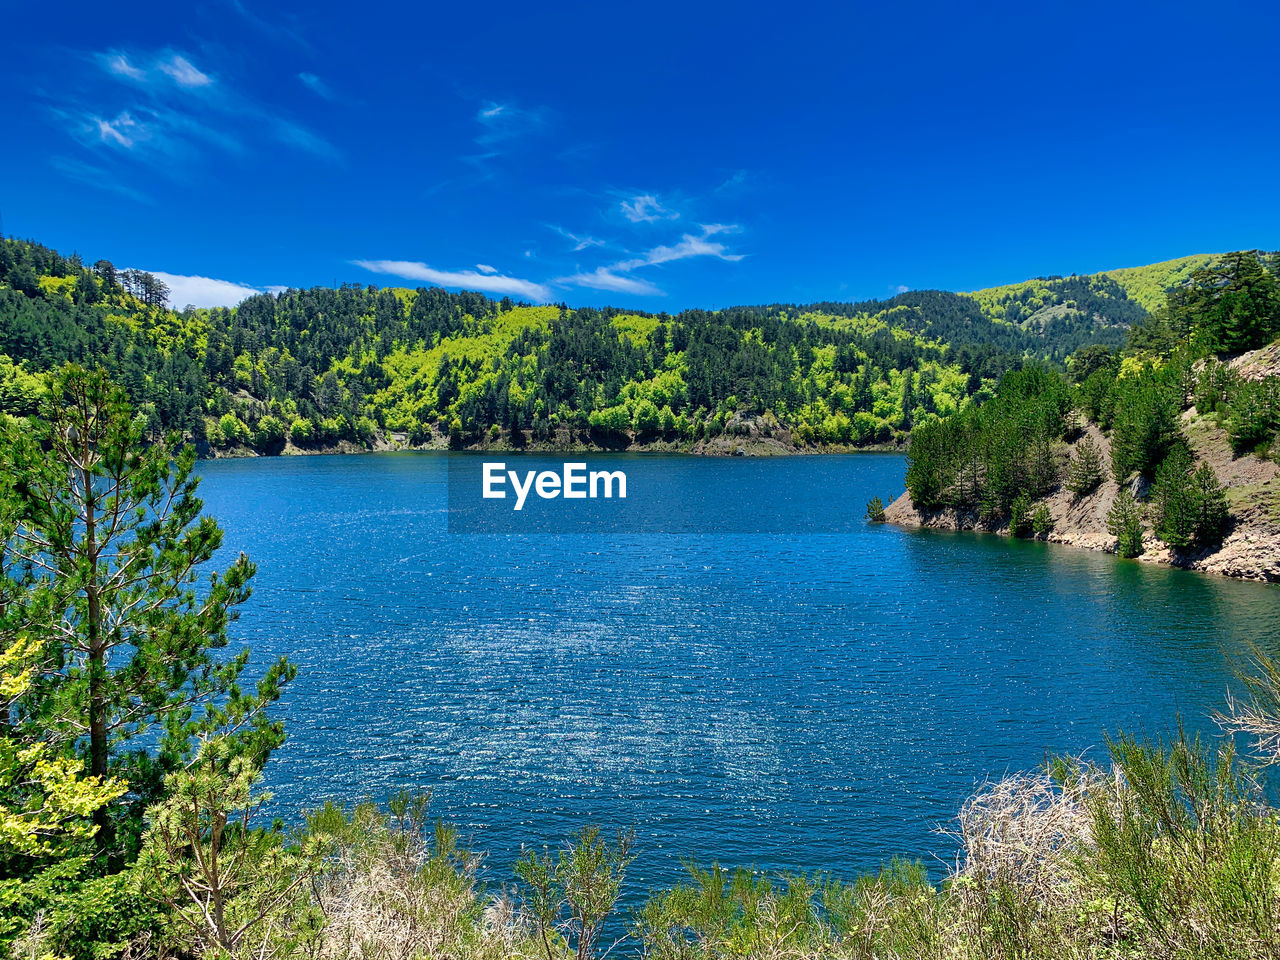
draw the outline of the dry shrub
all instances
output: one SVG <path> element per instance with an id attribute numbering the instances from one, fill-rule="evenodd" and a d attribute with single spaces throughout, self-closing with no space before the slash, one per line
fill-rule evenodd
<path id="1" fill-rule="evenodd" d="M 1045 773 L 1012 775 L 987 785 L 962 805 L 955 834 L 963 849 L 963 862 L 955 876 L 985 885 L 1009 884 L 1046 903 L 1061 902 L 1069 893 L 1072 883 L 1071 864 L 1082 848 L 1090 842 L 1092 817 L 1084 800 L 1104 779 L 1098 771 L 1084 766 L 1073 766 L 1073 775 L 1063 779 Z"/>
<path id="2" fill-rule="evenodd" d="M 501 895 L 485 905 L 475 883 L 479 858 L 458 847 L 455 833 L 439 824 L 429 829 L 425 822 L 426 799 L 401 797 L 392 799 L 390 816 L 370 804 L 361 804 L 349 813 L 330 806 L 312 816 L 312 829 L 327 836 L 332 844 L 329 867 L 316 881 L 313 893 L 326 918 L 319 956 L 336 960 L 432 960 L 445 957 L 497 958 L 521 955 L 528 940 L 508 897 Z"/>

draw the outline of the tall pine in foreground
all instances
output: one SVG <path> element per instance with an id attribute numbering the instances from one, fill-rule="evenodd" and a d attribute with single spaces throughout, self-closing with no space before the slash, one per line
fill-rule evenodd
<path id="1" fill-rule="evenodd" d="M 4 546 L 5 571 L 28 571 L 8 578 L 6 625 L 24 629 L 39 645 L 39 667 L 29 689 L 10 711 L 9 724 L 43 731 L 60 749 L 79 752 L 90 777 L 117 777 L 129 784 L 128 804 L 115 806 L 115 822 L 136 822 L 141 808 L 159 798 L 165 774 L 188 762 L 202 741 L 219 734 L 230 736 L 238 751 L 258 764 L 283 740 L 283 729 L 264 714 L 295 670 L 284 658 L 268 668 L 255 693 L 246 695 L 238 685 L 249 651 L 222 660 L 213 653 L 228 644 L 227 627 L 249 593 L 254 567 L 243 554 L 226 570 L 200 583 L 202 569 L 222 543 L 222 533 L 196 496 L 195 452 L 172 439 L 149 445 L 122 391 L 103 374 L 70 367 L 53 379 L 42 414 L 23 429 L 6 429 L 3 452 L 15 478 L 8 493 L 18 522 Z M 104 806 L 95 813 L 99 843 L 117 863 L 126 850 L 113 842 L 113 820 Z"/>

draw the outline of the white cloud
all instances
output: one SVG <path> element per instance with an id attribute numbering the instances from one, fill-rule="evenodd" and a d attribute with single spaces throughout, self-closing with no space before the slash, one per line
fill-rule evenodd
<path id="1" fill-rule="evenodd" d="M 498 273 L 496 268 L 487 264 L 476 264 L 476 269 L 480 272 L 487 275 L 493 275 Z"/>
<path id="2" fill-rule="evenodd" d="M 132 64 L 126 55 L 118 52 L 112 52 L 100 55 L 100 60 L 108 71 L 116 75 L 139 81 L 145 78 L 146 72 Z"/>
<path id="3" fill-rule="evenodd" d="M 593 247 L 605 245 L 605 241 L 587 235 L 579 236 L 560 226 L 556 225 L 549 225 L 550 229 L 573 243 L 573 251 L 578 252 Z"/>
<path id="4" fill-rule="evenodd" d="M 189 304 L 198 307 L 233 307 L 248 297 L 262 292 L 256 288 L 229 281 L 194 275 L 176 275 L 161 271 L 147 270 L 169 288 L 168 304 L 178 310 Z"/>
<path id="5" fill-rule="evenodd" d="M 333 92 L 321 78 L 314 74 L 306 72 L 302 72 L 296 75 L 300 82 L 318 96 L 327 100 L 331 100 L 335 99 Z"/>
<path id="6" fill-rule="evenodd" d="M 335 162 L 341 162 L 340 152 L 323 137 L 276 112 L 271 106 L 237 90 L 198 68 L 189 56 L 171 49 L 143 52 L 112 49 L 90 57 L 96 67 L 116 79 L 127 81 L 128 91 L 123 97 L 118 87 L 96 84 L 92 93 L 66 97 L 50 111 L 56 122 L 85 146 L 129 152 L 131 156 L 158 166 L 167 176 L 180 176 L 188 163 L 198 163 L 208 155 L 208 145 L 239 155 L 254 147 L 274 150 L 278 142 Z"/>
<path id="7" fill-rule="evenodd" d="M 647 296 L 661 296 L 666 294 L 655 285 L 645 280 L 613 271 L 618 268 L 600 267 L 593 271 L 584 272 L 561 278 L 556 282 L 592 289 Z"/>
<path id="8" fill-rule="evenodd" d="M 702 235 L 684 234 L 680 242 L 672 246 L 665 245 L 654 247 L 637 258 L 615 265 L 617 269 L 629 270 L 698 256 L 712 256 L 722 260 L 734 262 L 742 260 L 744 255 L 729 253 L 723 243 L 709 241 L 710 237 L 720 233 L 731 232 L 737 229 L 736 225 L 712 224 L 702 224 Z"/>
<path id="9" fill-rule="evenodd" d="M 745 184 L 747 180 L 747 172 L 744 170 L 738 170 L 713 189 L 715 193 L 719 193 L 737 188 Z"/>
<path id="10" fill-rule="evenodd" d="M 286 120 L 278 119 L 275 123 L 275 135 L 282 142 L 331 161 L 340 162 L 342 157 L 336 147 L 322 137 L 305 128 Z"/>
<path id="11" fill-rule="evenodd" d="M 637 223 L 641 222 L 652 223 L 662 220 L 675 220 L 681 215 L 666 208 L 654 195 L 646 194 L 633 197 L 620 203 L 620 208 L 623 214 L 630 222 Z"/>
<path id="12" fill-rule="evenodd" d="M 731 253 L 723 243 L 709 239 L 715 235 L 738 230 L 736 225 L 704 224 L 700 235 L 684 234 L 678 243 L 654 247 L 638 256 L 587 272 L 582 272 L 561 278 L 556 282 L 596 289 L 644 295 L 663 295 L 663 291 L 651 282 L 631 276 L 634 270 L 685 259 L 708 256 L 730 262 L 741 261 L 745 255 Z"/>
<path id="13" fill-rule="evenodd" d="M 487 100 L 476 113 L 475 119 L 484 128 L 482 133 L 475 138 L 476 143 L 483 145 L 491 145 L 535 132 L 544 126 L 547 120 L 547 112 L 541 108 L 524 108 L 512 103 L 501 103 Z"/>
<path id="14" fill-rule="evenodd" d="M 115 119 L 110 121 L 97 117 L 93 118 L 92 123 L 96 128 L 98 137 L 102 142 L 116 145 L 131 150 L 135 144 L 139 125 L 129 112 L 125 111 L 120 113 Z"/>
<path id="15" fill-rule="evenodd" d="M 159 70 L 169 76 L 180 86 L 190 88 L 207 86 L 213 82 L 212 78 L 195 67 L 191 62 L 181 55 L 175 54 L 165 60 L 158 61 L 156 65 Z"/>
<path id="16" fill-rule="evenodd" d="M 512 295 L 536 302 L 549 302 L 552 298 L 551 291 L 544 285 L 532 281 L 499 274 L 485 274 L 477 270 L 447 271 L 438 270 L 420 262 L 381 260 L 353 260 L 354 264 L 371 271 L 444 287 L 462 288 L 495 294 Z"/>
<path id="17" fill-rule="evenodd" d="M 909 291 L 911 288 L 906 285 L 900 284 L 893 288 L 895 294 L 902 294 Z"/>

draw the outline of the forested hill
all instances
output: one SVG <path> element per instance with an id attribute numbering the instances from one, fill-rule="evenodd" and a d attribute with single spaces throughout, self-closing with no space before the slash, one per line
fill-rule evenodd
<path id="1" fill-rule="evenodd" d="M 919 422 L 910 436 L 905 494 L 882 514 L 897 523 L 955 528 L 975 527 L 1017 536 L 1036 536 L 1245 578 L 1280 582 L 1280 253 L 1229 253 L 1192 271 L 1168 290 L 1163 304 L 1130 329 L 1122 349 L 1090 346 L 1069 358 L 1069 374 L 1030 365 L 1005 375 L 990 402 L 969 405 L 955 416 Z"/>
<path id="2" fill-rule="evenodd" d="M 1212 258 L 1201 257 L 1101 275 L 1046 278 L 969 294 L 914 290 L 885 301 L 774 305 L 662 314 L 498 302 L 479 294 L 348 285 L 253 296 L 234 309 L 167 309 L 165 286 L 149 274 L 63 255 L 33 242 L 5 239 L 0 241 L 0 412 L 29 414 L 43 386 L 38 374 L 71 361 L 104 368 L 125 386 L 152 434 L 181 429 L 208 452 L 495 444 L 577 447 L 647 445 L 719 450 L 749 436 L 781 448 L 862 446 L 900 441 L 913 424 L 955 411 L 989 392 L 1004 373 L 1034 360 L 1057 364 L 1084 345 L 1120 345 L 1129 327 L 1147 316 L 1151 295 Z"/>

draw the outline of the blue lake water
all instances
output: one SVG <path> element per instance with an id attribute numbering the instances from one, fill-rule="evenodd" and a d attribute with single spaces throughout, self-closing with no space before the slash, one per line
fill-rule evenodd
<path id="1" fill-rule="evenodd" d="M 448 533 L 447 454 L 396 454 L 217 461 L 201 464 L 206 509 L 226 528 L 225 552 L 246 551 L 259 565 L 255 592 L 233 629 L 260 663 L 287 653 L 301 668 L 280 706 L 291 736 L 266 770 L 274 810 L 287 818 L 326 799 L 381 798 L 398 787 L 430 788 L 435 810 L 486 856 L 488 876 L 502 882 L 522 844 L 557 844 L 583 823 L 637 827 L 640 854 L 631 874 L 641 888 L 678 879 L 682 858 L 850 875 L 899 854 L 923 859 L 940 871 L 955 851 L 936 831 L 983 779 L 1038 765 L 1051 752 L 1098 752 L 1104 729 L 1166 730 L 1179 712 L 1193 729 L 1209 729 L 1246 640 L 1271 645 L 1280 616 L 1280 589 L 1127 562 L 1085 550 L 978 535 L 908 531 L 859 521 L 871 495 L 889 500 L 902 489 L 905 461 L 894 454 L 735 460 L 656 456 L 597 457 L 641 482 L 648 471 L 664 471 L 664 488 L 697 499 L 718 488 L 726 513 L 750 511 L 781 496 L 848 519 L 843 532 L 806 535 L 485 535 Z"/>

